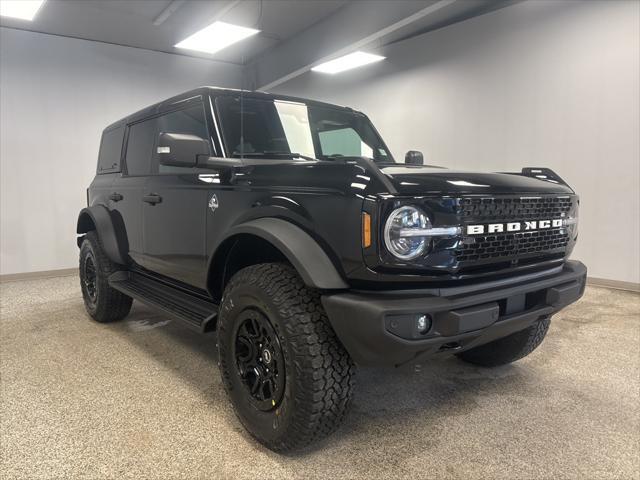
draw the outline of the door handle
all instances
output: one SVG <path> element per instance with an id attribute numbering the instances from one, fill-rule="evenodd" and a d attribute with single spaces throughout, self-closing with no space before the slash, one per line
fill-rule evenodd
<path id="1" fill-rule="evenodd" d="M 117 202 L 123 200 L 124 196 L 118 193 L 114 192 L 109 195 L 109 199 L 115 202 Z"/>
<path id="2" fill-rule="evenodd" d="M 152 205 L 154 205 L 161 202 L 162 201 L 162 197 L 156 194 L 149 194 L 143 196 L 143 201 Z"/>

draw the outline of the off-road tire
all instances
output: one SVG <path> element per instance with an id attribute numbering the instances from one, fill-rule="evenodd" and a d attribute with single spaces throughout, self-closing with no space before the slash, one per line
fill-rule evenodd
<path id="1" fill-rule="evenodd" d="M 351 402 L 355 370 L 354 363 L 336 336 L 321 305 L 319 292 L 306 287 L 294 269 L 287 265 L 278 263 L 267 263 L 244 268 L 233 276 L 224 292 L 217 326 L 219 362 L 223 384 L 240 421 L 254 438 L 273 451 L 284 452 L 301 449 L 331 434 L 340 425 Z M 260 410 L 251 403 L 251 396 L 240 376 L 235 344 L 240 321 L 248 309 L 259 311 L 268 319 L 277 336 L 284 360 L 285 380 L 284 391 L 278 403 L 269 411 Z"/>
<path id="2" fill-rule="evenodd" d="M 114 322 L 127 316 L 132 306 L 132 298 L 127 296 L 111 287 L 108 282 L 108 277 L 113 273 L 124 268 L 109 259 L 104 252 L 99 238 L 95 231 L 89 231 L 84 237 L 80 250 L 79 273 L 82 293 L 86 310 L 93 319 L 102 323 Z M 87 276 L 86 267 L 88 257 L 95 266 L 95 295 L 90 294 L 86 280 Z"/>
<path id="3" fill-rule="evenodd" d="M 548 330 L 550 323 L 550 317 L 540 320 L 526 329 L 515 333 L 508 336 L 463 352 L 459 353 L 458 357 L 467 362 L 488 367 L 492 367 L 507 364 L 520 359 L 528 355 L 540 345 L 544 339 Z"/>

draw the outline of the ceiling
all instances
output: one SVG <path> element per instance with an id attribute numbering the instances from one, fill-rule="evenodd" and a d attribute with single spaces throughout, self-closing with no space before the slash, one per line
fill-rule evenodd
<path id="1" fill-rule="evenodd" d="M 206 58 L 248 66 L 256 72 L 257 86 L 272 85 L 289 76 L 290 72 L 299 73 L 326 56 L 360 48 L 373 49 L 461 21 L 522 0 L 46 0 L 32 22 L 0 16 L 0 26 L 178 54 Z M 175 48 L 175 44 L 216 20 L 259 29 L 259 33 L 212 55 Z"/>
<path id="2" fill-rule="evenodd" d="M 259 55 L 337 11 L 346 4 L 347 0 L 169 0 L 47 0 L 32 22 L 8 18 L 0 18 L 1 26 L 160 51 L 208 58 L 245 65 Z M 174 48 L 174 45 L 215 20 L 219 20 L 261 30 L 260 34 L 245 40 L 213 55 L 203 54 Z M 166 19 L 157 18 L 166 11 Z"/>
<path id="3" fill-rule="evenodd" d="M 251 62 L 248 71 L 252 76 L 252 88 L 269 91 L 276 86 L 308 71 L 316 65 L 346 54 L 359 50 L 384 55 L 384 46 L 401 41 L 517 3 L 523 0 L 354 0 L 345 3 L 337 12 L 319 21 L 291 39 L 282 41 L 276 48 L 266 51 Z"/>

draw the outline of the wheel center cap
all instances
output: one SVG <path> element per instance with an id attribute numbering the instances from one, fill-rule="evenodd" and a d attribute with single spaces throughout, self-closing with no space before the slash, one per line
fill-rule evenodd
<path id="1" fill-rule="evenodd" d="M 264 349 L 262 352 L 262 358 L 265 364 L 270 364 L 272 360 L 272 354 L 268 349 Z"/>

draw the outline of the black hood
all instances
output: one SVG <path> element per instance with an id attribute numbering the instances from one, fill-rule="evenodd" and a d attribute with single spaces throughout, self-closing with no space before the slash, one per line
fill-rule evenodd
<path id="1" fill-rule="evenodd" d="M 504 194 L 569 194 L 574 193 L 570 188 L 562 184 L 514 174 L 492 173 L 481 173 L 451 170 L 441 168 L 424 166 L 412 166 L 398 164 L 394 165 L 379 165 L 380 171 L 399 195 L 457 194 L 481 194 L 485 193 L 489 195 Z"/>

